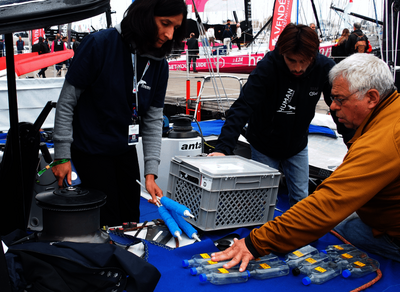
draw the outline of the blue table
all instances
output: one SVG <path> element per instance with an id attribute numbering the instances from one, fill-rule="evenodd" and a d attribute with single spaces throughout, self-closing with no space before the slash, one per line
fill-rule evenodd
<path id="1" fill-rule="evenodd" d="M 208 283 L 200 283 L 198 277 L 190 275 L 189 270 L 182 267 L 181 263 L 183 259 L 189 259 L 195 254 L 218 251 L 213 242 L 213 241 L 223 237 L 231 233 L 235 233 L 242 237 L 248 236 L 251 228 L 239 228 L 241 229 L 209 232 L 202 233 L 201 241 L 188 246 L 177 248 L 173 250 L 166 249 L 162 247 L 149 244 L 149 254 L 148 261 L 156 267 L 161 273 L 161 278 L 155 290 L 160 292 L 171 291 L 177 292 L 206 291 L 230 292 L 241 291 L 267 291 L 272 292 L 277 291 L 323 291 L 325 292 L 350 291 L 363 285 L 372 280 L 376 277 L 376 273 L 371 274 L 361 278 L 355 279 L 345 279 L 341 275 L 323 284 L 319 285 L 312 284 L 306 287 L 302 283 L 302 275 L 295 277 L 290 272 L 288 276 L 264 280 L 249 279 L 246 283 L 223 285 L 215 285 Z M 372 292 L 376 291 L 395 292 L 400 291 L 400 263 L 369 253 L 370 257 L 379 261 L 381 266 L 381 270 L 383 275 L 381 279 L 366 290 Z M 160 218 L 157 208 L 143 199 L 141 201 L 141 222 Z M 321 250 L 332 244 L 342 244 L 343 242 L 329 232 L 325 236 L 310 244 L 320 250 Z M 279 201 L 277 207 L 282 210 L 288 209 L 288 199 L 286 193 L 278 193 Z M 281 212 L 275 211 L 275 216 L 279 216 Z M 282 260 L 284 255 L 278 255 Z"/>

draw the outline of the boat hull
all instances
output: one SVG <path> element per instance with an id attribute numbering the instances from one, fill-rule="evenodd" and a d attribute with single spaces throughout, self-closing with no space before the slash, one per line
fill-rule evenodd
<path id="1" fill-rule="evenodd" d="M 253 71 L 259 61 L 264 57 L 265 53 L 260 53 L 256 54 L 246 54 L 229 56 L 219 56 L 219 58 L 213 55 L 209 62 L 206 58 L 198 58 L 196 62 L 196 67 L 197 71 L 204 72 L 210 72 L 212 67 L 214 73 L 219 66 L 219 72 L 224 73 L 249 73 Z M 187 71 L 187 63 L 185 59 L 181 59 L 179 60 L 169 61 L 169 69 L 174 71 L 178 70 Z M 191 64 L 190 69 L 191 70 L 193 69 Z"/>
<path id="2" fill-rule="evenodd" d="M 251 73 L 255 68 L 258 62 L 264 57 L 265 53 L 250 53 L 248 54 L 237 54 L 216 56 L 212 56 L 209 61 L 205 58 L 198 58 L 196 62 L 196 70 L 200 72 L 210 72 L 212 67 L 212 70 L 216 73 L 219 66 L 219 73 Z M 176 71 L 187 71 L 187 62 L 184 55 L 181 59 L 177 60 L 173 60 L 169 61 L 169 70 Z M 331 57 L 332 45 L 333 44 L 321 45 L 319 49 L 320 53 L 328 57 Z M 193 70 L 192 65 L 190 65 L 190 70 Z"/>

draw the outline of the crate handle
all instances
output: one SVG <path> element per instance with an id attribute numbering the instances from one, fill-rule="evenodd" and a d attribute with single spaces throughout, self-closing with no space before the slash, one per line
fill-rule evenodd
<path id="1" fill-rule="evenodd" d="M 245 188 L 247 189 L 252 188 L 258 188 L 260 183 L 260 181 L 259 180 L 255 180 L 251 181 L 247 180 L 248 181 L 236 181 L 235 183 L 236 187 L 234 187 L 238 189 Z"/>
<path id="2" fill-rule="evenodd" d="M 259 183 L 259 180 L 256 180 L 252 181 L 237 181 L 236 184 L 246 184 Z"/>

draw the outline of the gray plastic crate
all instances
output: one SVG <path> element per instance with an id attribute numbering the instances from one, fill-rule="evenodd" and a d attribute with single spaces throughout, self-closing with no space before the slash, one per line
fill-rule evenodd
<path id="1" fill-rule="evenodd" d="M 205 231 L 261 225 L 273 218 L 281 173 L 278 170 L 271 168 L 264 164 L 238 156 L 196 157 L 188 157 L 176 156 L 171 161 L 167 192 L 166 196 L 190 208 L 194 218 L 185 218 L 189 223 L 198 228 Z"/>

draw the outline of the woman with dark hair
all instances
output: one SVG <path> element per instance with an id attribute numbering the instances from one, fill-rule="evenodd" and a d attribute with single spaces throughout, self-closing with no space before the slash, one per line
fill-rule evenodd
<path id="1" fill-rule="evenodd" d="M 186 20 L 187 10 L 183 11 L 183 1 L 177 0 L 161 0 L 157 1 L 138 1 L 139 3 L 132 4 L 125 13 L 125 16 L 121 23 L 122 34 L 125 40 L 130 43 L 136 44 L 136 48 L 139 53 L 142 52 L 158 51 L 157 53 L 163 56 L 170 53 L 172 49 L 178 48 L 181 44 L 180 42 L 185 38 L 186 28 L 186 21 L 183 21 L 179 27 L 177 27 L 171 40 L 168 40 L 162 44 L 161 48 L 156 48 L 154 44 L 158 45 L 157 21 L 162 17 L 175 16 L 179 11 Z"/>
<path id="2" fill-rule="evenodd" d="M 349 29 L 345 28 L 344 30 L 343 28 L 342 34 L 335 45 L 332 48 L 332 56 L 335 57 L 334 60 L 337 64 L 338 63 L 344 59 L 347 56 L 346 51 L 346 43 L 348 40 L 350 33 Z"/>
<path id="3" fill-rule="evenodd" d="M 112 28 L 89 35 L 80 43 L 66 77 L 57 106 L 54 131 L 55 159 L 71 159 L 82 182 L 81 187 L 102 190 L 107 196 L 107 201 L 100 211 L 100 224 L 110 226 L 119 225 L 125 222 L 139 222 L 140 187 L 135 181 L 141 179 L 135 145 L 141 136 L 144 155 L 144 173 L 146 190 L 152 195 L 151 202 L 156 203 L 156 196 L 161 197 L 162 193 L 156 182 L 160 157 L 164 101 L 169 71 L 165 57 L 175 45 L 179 45 L 183 39 L 186 25 L 187 7 L 183 0 L 135 0 L 126 11 L 122 23 Z M 60 187 L 65 179 L 71 184 L 71 162 L 66 162 L 52 168 Z"/>

